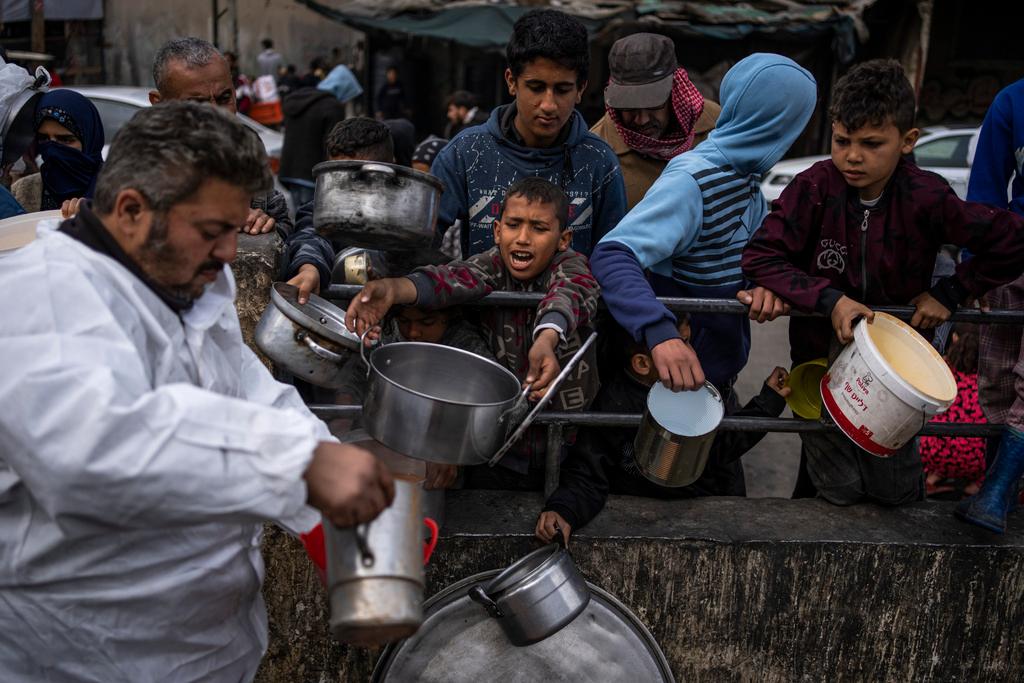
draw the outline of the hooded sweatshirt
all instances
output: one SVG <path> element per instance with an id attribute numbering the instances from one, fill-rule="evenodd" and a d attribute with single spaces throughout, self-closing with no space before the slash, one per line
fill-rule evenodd
<path id="1" fill-rule="evenodd" d="M 559 143 L 549 148 L 530 148 L 515 140 L 508 124 L 515 116 L 515 103 L 494 109 L 486 124 L 464 129 L 441 152 L 432 164 L 431 173 L 444 183 L 438 222 L 438 234 L 442 235 L 457 220 L 463 220 L 463 253 L 467 257 L 484 252 L 494 245 L 493 226 L 506 192 L 515 181 L 528 176 L 539 176 L 561 187 L 569 198 L 569 226 L 573 231 L 572 249 L 588 255 L 596 240 L 615 226 L 625 213 L 625 189 L 617 158 L 607 143 L 589 131 L 581 114 L 575 110 L 561 133 Z"/>
<path id="2" fill-rule="evenodd" d="M 758 53 L 741 60 L 725 75 L 720 88 L 722 109 L 715 130 L 695 149 L 675 157 L 637 206 L 596 246 L 591 259 L 592 270 L 601 285 L 603 296 L 615 319 L 637 340 L 651 348 L 678 335 L 675 316 L 656 299 L 656 295 L 732 299 L 745 285 L 740 263 L 743 248 L 767 213 L 767 204 L 760 190 L 761 175 L 781 158 L 805 127 L 816 102 L 816 82 L 810 73 L 785 56 Z M 744 316 L 724 314 L 693 314 L 693 326 L 698 331 L 691 342 L 708 379 L 719 387 L 727 386 L 746 363 L 750 338 L 749 323 Z M 651 283 L 644 276 L 645 269 L 653 272 Z"/>
<path id="3" fill-rule="evenodd" d="M 316 88 L 301 88 L 284 98 L 282 107 L 285 118 L 285 134 L 281 157 L 279 176 L 284 180 L 312 181 L 312 167 L 327 159 L 325 139 L 334 125 L 345 119 L 345 107 L 332 92 Z"/>

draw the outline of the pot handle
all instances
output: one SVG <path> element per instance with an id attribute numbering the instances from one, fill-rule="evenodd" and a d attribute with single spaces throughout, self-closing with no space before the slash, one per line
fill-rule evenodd
<path id="1" fill-rule="evenodd" d="M 366 375 L 368 379 L 371 371 L 371 366 L 365 351 L 366 349 L 366 336 L 373 330 L 375 329 L 383 331 L 380 325 L 376 325 L 369 328 L 359 336 L 360 355 L 363 362 L 366 367 Z M 382 337 L 377 346 L 384 346 Z"/>
<path id="2" fill-rule="evenodd" d="M 375 563 L 375 556 L 368 544 L 369 523 L 353 527 L 353 532 L 358 550 L 359 550 L 361 563 L 364 567 L 368 569 L 373 567 Z"/>
<path id="3" fill-rule="evenodd" d="M 489 615 L 494 618 L 502 618 L 504 614 L 495 602 L 487 595 L 482 586 L 478 584 L 472 587 L 468 593 L 468 597 L 475 602 L 482 605 Z"/>
<path id="4" fill-rule="evenodd" d="M 359 172 L 362 175 L 373 173 L 381 174 L 388 177 L 388 179 L 394 179 L 397 175 L 394 169 L 389 166 L 382 164 L 369 163 L 361 165 Z"/>
<path id="5" fill-rule="evenodd" d="M 720 403 L 722 402 L 722 398 L 720 393 L 714 385 L 708 381 L 705 381 L 704 384 L 705 388 L 710 392 L 712 396 L 716 401 Z"/>
<path id="6" fill-rule="evenodd" d="M 499 425 L 503 424 L 508 417 L 515 415 L 525 401 L 532 387 L 532 384 L 527 384 L 517 398 L 511 407 L 502 413 L 498 420 Z"/>
<path id="7" fill-rule="evenodd" d="M 342 364 L 345 360 L 342 356 L 322 346 L 312 339 L 310 335 L 305 330 L 299 330 L 295 336 L 296 340 L 302 342 L 317 356 L 326 361 Z"/>
<path id="8" fill-rule="evenodd" d="M 512 435 L 492 457 L 487 464 L 493 468 L 500 460 L 523 435 L 533 422 L 537 415 L 548 403 L 556 393 L 561 384 L 587 350 L 594 342 L 597 337 L 597 332 L 593 332 L 574 354 L 548 388 L 544 395 L 520 424 Z"/>
<path id="9" fill-rule="evenodd" d="M 423 520 L 431 533 L 430 541 L 424 541 L 423 564 L 427 565 L 438 543 L 439 531 L 438 525 L 434 519 L 427 517 Z"/>

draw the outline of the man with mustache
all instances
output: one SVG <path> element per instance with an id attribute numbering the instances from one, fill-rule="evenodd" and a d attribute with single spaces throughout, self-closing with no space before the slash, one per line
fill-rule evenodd
<path id="1" fill-rule="evenodd" d="M 721 109 L 718 104 L 703 97 L 690 80 L 685 70 L 677 65 L 674 42 L 666 36 L 649 33 L 636 33 L 616 41 L 609 52 L 610 79 L 604 94 L 607 114 L 590 130 L 608 143 L 619 159 L 627 194 L 627 210 L 631 210 L 642 198 L 672 158 L 691 149 L 704 140 L 714 127 Z"/>
<path id="2" fill-rule="evenodd" d="M 267 642 L 267 616 L 260 592 L 263 573 L 259 535 L 265 521 L 302 533 L 314 527 L 322 514 L 339 527 L 369 522 L 393 499 L 392 478 L 367 450 L 338 444 L 290 386 L 278 383 L 242 340 L 235 304 L 235 282 L 230 268 L 252 196 L 269 188 L 271 179 L 262 142 L 234 117 L 206 104 L 175 102 L 139 111 L 116 135 L 96 184 L 94 200 L 56 230 L 42 230 L 34 243 L 6 255 L 0 273 L 0 356 L 5 360 L 0 385 L 0 680 L 13 683 L 44 681 L 245 681 L 252 680 Z"/>

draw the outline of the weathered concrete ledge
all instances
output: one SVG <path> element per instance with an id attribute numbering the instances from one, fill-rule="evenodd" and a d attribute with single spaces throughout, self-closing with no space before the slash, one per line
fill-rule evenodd
<path id="1" fill-rule="evenodd" d="M 679 681 L 910 680 L 1019 680 L 1024 673 L 1024 532 L 997 537 L 953 521 L 950 504 L 923 503 L 894 510 L 867 506 L 837 508 L 817 500 L 741 499 L 722 498 L 687 501 L 662 501 L 613 497 L 603 514 L 573 539 L 570 550 L 587 579 L 616 595 L 646 623 L 660 643 Z M 338 646 L 328 634 L 324 594 L 299 545 L 276 531 L 268 534 L 263 548 L 269 569 L 264 591 L 270 612 L 272 641 L 258 681 L 367 681 L 378 652 Z M 446 527 L 428 573 L 427 597 L 467 575 L 503 567 L 534 548 L 532 526 L 541 502 L 540 495 L 481 491 L 449 492 Z M 1013 526 L 1024 529 L 1024 515 L 1014 515 Z"/>

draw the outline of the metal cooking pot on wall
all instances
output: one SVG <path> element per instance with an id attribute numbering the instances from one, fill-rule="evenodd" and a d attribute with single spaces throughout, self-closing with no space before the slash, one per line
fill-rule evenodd
<path id="1" fill-rule="evenodd" d="M 313 221 L 315 231 L 331 240 L 349 245 L 390 250 L 411 250 L 429 247 L 433 241 L 443 184 L 433 176 L 393 164 L 358 161 L 328 161 L 315 166 L 312 171 L 316 180 Z"/>
<path id="2" fill-rule="evenodd" d="M 718 426 L 724 414 L 724 406 L 720 393 L 709 382 L 696 391 L 673 392 L 656 382 L 648 393 L 647 403 L 634 444 L 634 458 L 642 474 L 654 483 L 668 487 L 680 487 L 695 482 L 701 475 L 706 465 Z"/>
<path id="3" fill-rule="evenodd" d="M 556 532 L 557 542 L 535 551 L 511 565 L 487 584 L 474 586 L 468 593 L 469 597 L 483 606 L 491 617 L 496 619 L 513 645 L 526 646 L 549 637 L 573 621 L 588 605 L 591 595 L 585 580 L 573 562 L 564 542 L 561 532 Z"/>
<path id="4" fill-rule="evenodd" d="M 275 362 L 305 381 L 328 388 L 338 388 L 341 384 L 343 365 L 353 352 L 361 347 L 359 337 L 346 329 L 343 310 L 312 293 L 307 304 L 298 304 L 298 288 L 285 283 L 274 283 L 271 290 L 271 302 L 264 311 L 255 331 L 255 341 L 259 349 Z"/>

